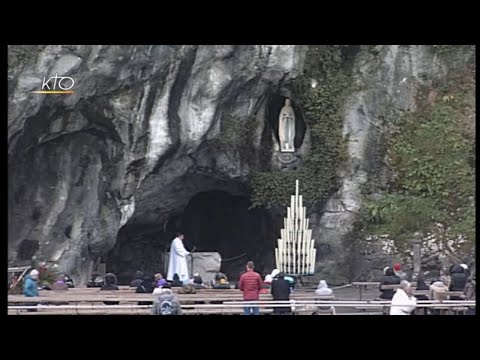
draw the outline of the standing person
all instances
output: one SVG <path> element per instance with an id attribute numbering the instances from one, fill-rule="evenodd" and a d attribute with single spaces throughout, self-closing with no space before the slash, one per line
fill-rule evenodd
<path id="1" fill-rule="evenodd" d="M 38 290 L 37 280 L 39 279 L 39 273 L 40 272 L 35 269 L 34 269 L 30 271 L 29 275 L 26 276 L 24 284 L 24 296 L 29 297 L 36 297 L 39 295 Z"/>
<path id="2" fill-rule="evenodd" d="M 40 272 L 35 269 L 34 269 L 30 271 L 29 275 L 26 276 L 23 290 L 24 296 L 29 297 L 39 297 L 37 281 L 39 278 L 39 273 Z M 31 306 L 35 306 L 38 304 L 36 303 L 27 303 L 24 305 Z M 26 311 L 32 312 L 36 312 L 36 309 L 29 309 Z"/>
<path id="3" fill-rule="evenodd" d="M 467 279 L 470 278 L 470 271 L 468 267 L 469 266 L 463 263 L 459 265 L 464 269 L 465 276 L 466 274 Z"/>
<path id="4" fill-rule="evenodd" d="M 271 293 L 274 301 L 290 301 L 289 297 L 291 290 L 290 285 L 288 281 L 284 279 L 284 274 L 285 273 L 281 272 L 276 275 L 275 279 L 272 280 L 271 285 Z M 280 307 L 274 307 L 273 312 L 275 314 L 280 314 L 278 315 L 286 314 L 291 312 L 290 306 Z"/>
<path id="5" fill-rule="evenodd" d="M 460 265 L 453 265 L 450 269 L 450 278 L 451 280 L 449 288 L 450 291 L 460 291 L 464 292 L 467 282 L 467 276 L 465 273 L 465 268 Z M 463 299 L 463 297 L 455 296 L 450 296 L 449 300 L 459 300 Z"/>
<path id="6" fill-rule="evenodd" d="M 180 281 L 188 280 L 189 279 L 187 263 L 186 256 L 190 254 L 185 248 L 183 243 L 184 235 L 181 233 L 176 233 L 176 237 L 174 239 L 171 244 L 169 262 L 167 276 L 167 281 L 173 281 L 173 277 L 176 272 L 179 275 Z"/>
<path id="7" fill-rule="evenodd" d="M 467 281 L 467 276 L 465 273 L 465 268 L 460 265 L 455 265 L 450 266 L 450 280 L 451 280 L 449 288 L 450 291 L 464 291 Z"/>
<path id="8" fill-rule="evenodd" d="M 248 261 L 246 265 L 246 272 L 240 277 L 239 286 L 240 289 L 243 293 L 243 301 L 259 301 L 259 294 L 262 287 L 262 281 L 261 277 L 258 273 L 253 271 L 254 267 L 253 261 Z M 244 315 L 259 315 L 259 308 L 256 306 L 244 306 Z"/>

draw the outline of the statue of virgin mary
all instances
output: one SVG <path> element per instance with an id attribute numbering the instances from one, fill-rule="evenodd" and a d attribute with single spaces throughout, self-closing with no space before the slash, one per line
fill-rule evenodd
<path id="1" fill-rule="evenodd" d="M 279 117 L 279 132 L 280 148 L 281 152 L 294 152 L 295 150 L 294 144 L 295 132 L 295 118 L 294 111 L 291 105 L 290 99 L 286 97 L 284 107 L 281 109 Z"/>

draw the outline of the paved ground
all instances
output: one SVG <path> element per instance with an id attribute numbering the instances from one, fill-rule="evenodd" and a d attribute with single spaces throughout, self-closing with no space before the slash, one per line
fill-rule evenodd
<path id="1" fill-rule="evenodd" d="M 360 293 L 358 288 L 350 287 L 342 287 L 338 289 L 332 288 L 335 296 L 335 300 L 360 300 Z M 335 310 L 337 314 L 355 314 L 359 315 L 363 314 L 368 315 L 374 315 L 372 314 L 380 315 L 381 309 L 379 308 L 372 308 L 364 309 L 352 307 L 336 307 Z M 367 289 L 362 289 L 362 300 L 372 300 L 379 297 L 380 293 L 379 288 L 369 288 Z"/>

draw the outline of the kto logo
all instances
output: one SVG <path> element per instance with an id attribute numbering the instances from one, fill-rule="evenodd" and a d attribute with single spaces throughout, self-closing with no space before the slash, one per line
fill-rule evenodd
<path id="1" fill-rule="evenodd" d="M 41 90 L 33 91 L 33 93 L 48 94 L 71 94 L 75 92 L 72 89 L 75 83 L 74 79 L 72 77 L 64 76 L 59 76 L 56 72 L 55 76 L 50 77 L 48 80 L 44 76 Z"/>

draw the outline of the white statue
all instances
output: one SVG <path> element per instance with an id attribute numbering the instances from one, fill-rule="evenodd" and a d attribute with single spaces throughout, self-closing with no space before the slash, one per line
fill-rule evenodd
<path id="1" fill-rule="evenodd" d="M 294 144 L 295 132 L 295 118 L 294 111 L 291 105 L 290 99 L 286 98 L 284 107 L 281 109 L 279 117 L 279 132 L 280 148 L 281 152 L 294 152 L 295 150 Z"/>

